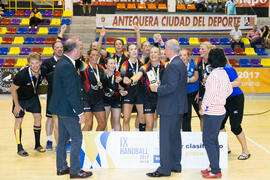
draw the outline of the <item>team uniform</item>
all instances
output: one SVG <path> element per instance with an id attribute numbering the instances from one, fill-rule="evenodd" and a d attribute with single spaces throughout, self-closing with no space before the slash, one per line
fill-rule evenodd
<path id="1" fill-rule="evenodd" d="M 204 78 L 209 75 L 211 71 L 210 66 L 208 63 L 205 63 L 202 57 L 200 57 L 196 59 L 197 65 L 198 65 L 199 81 L 199 101 L 202 101 L 205 91 L 205 83 L 203 81 Z"/>
<path id="2" fill-rule="evenodd" d="M 127 95 L 123 97 L 123 103 L 126 104 L 143 104 L 143 100 L 144 94 L 143 89 L 144 91 L 143 84 L 143 79 L 141 79 L 141 80 L 135 83 L 133 83 L 129 85 L 121 84 L 128 92 L 128 94 Z M 131 63 L 131 61 L 127 60 L 122 64 L 120 73 L 122 78 L 126 77 L 130 78 L 137 73 L 141 66 L 143 66 L 143 63 L 139 60 L 137 60 L 135 64 Z"/>
<path id="3" fill-rule="evenodd" d="M 233 91 L 231 95 L 227 98 L 225 106 L 226 110 L 226 115 L 222 123 L 221 128 L 222 129 L 226 128 L 225 127 L 226 122 L 229 116 L 230 118 L 231 131 L 236 135 L 239 135 L 242 131 L 241 123 L 243 118 L 244 100 L 244 95 L 242 91 L 239 87 L 233 87 Z M 224 69 L 227 73 L 231 82 L 238 78 L 237 72 L 236 72 L 234 68 L 227 64 L 226 65 Z"/>
<path id="4" fill-rule="evenodd" d="M 54 70 L 57 62 L 57 60 L 55 56 L 50 57 L 52 58 L 47 59 L 43 62 L 42 66 L 45 66 L 47 70 L 46 75 L 46 77 L 45 75 L 47 82 L 48 80 L 48 89 L 47 96 L 46 113 L 46 117 L 52 118 L 52 113 L 48 110 L 48 106 L 50 102 L 52 93 L 53 79 Z"/>
<path id="5" fill-rule="evenodd" d="M 183 131 L 191 131 L 191 125 L 192 109 L 192 105 L 193 107 L 199 117 L 199 109 L 198 105 L 195 100 L 195 98 L 198 92 L 199 88 L 199 79 L 195 82 L 191 83 L 187 83 L 187 88 L 188 106 L 188 112 L 184 114 L 183 118 L 182 127 Z M 196 63 L 191 59 L 188 66 L 187 65 L 188 78 L 192 78 L 194 75 L 195 71 L 198 71 L 198 68 Z"/>
<path id="6" fill-rule="evenodd" d="M 115 71 L 113 75 L 110 77 L 105 74 L 107 73 L 104 73 L 104 82 L 103 86 L 104 100 L 104 106 L 111 106 L 113 108 L 121 108 L 122 106 L 121 100 L 121 96 L 119 92 L 119 84 L 114 81 L 117 79 L 115 78 L 120 76 L 120 72 L 119 71 Z"/>
<path id="7" fill-rule="evenodd" d="M 98 64 L 96 66 L 95 68 L 89 64 L 85 70 L 80 72 L 80 77 L 82 81 L 84 90 L 83 101 L 84 107 L 84 111 L 87 112 L 96 112 L 105 111 L 104 107 L 103 96 L 103 92 L 102 88 L 104 81 L 104 67 Z"/>
<path id="8" fill-rule="evenodd" d="M 147 64 L 149 62 L 150 58 L 149 56 L 147 57 L 142 56 L 140 59 L 140 60 L 143 64 Z"/>
<path id="9" fill-rule="evenodd" d="M 147 72 L 152 71 L 153 71 L 155 75 L 158 82 L 161 80 L 167 64 L 161 61 L 157 66 L 158 67 L 155 67 L 149 62 L 141 67 L 139 71 L 143 73 L 144 84 L 145 90 L 144 97 L 143 108 L 144 114 L 155 113 L 157 105 L 157 100 L 158 96 L 156 92 L 152 92 L 150 89 L 150 84 L 149 80 L 147 76 Z"/>
<path id="10" fill-rule="evenodd" d="M 16 74 L 13 80 L 13 82 L 16 86 L 20 86 L 19 87 L 17 91 L 19 103 L 20 105 L 23 109 L 24 110 L 20 112 L 18 116 L 15 116 L 15 118 L 20 118 L 24 117 L 25 112 L 24 111 L 25 109 L 27 112 L 36 113 L 41 113 L 41 107 L 38 95 L 37 93 L 39 84 L 41 84 L 41 83 L 44 78 L 46 73 L 46 69 L 45 67 L 41 67 L 41 68 L 38 78 L 32 75 L 30 68 L 31 67 L 27 67 Z M 13 112 L 15 106 L 13 102 L 13 106 L 12 111 Z"/>
<path id="11" fill-rule="evenodd" d="M 116 67 L 116 71 L 120 71 L 121 67 L 124 62 L 128 60 L 128 57 L 124 54 L 126 53 L 122 53 L 122 54 L 123 55 L 119 56 L 115 53 L 113 54 L 108 52 L 109 55 L 106 56 L 111 57 L 115 59 Z"/>

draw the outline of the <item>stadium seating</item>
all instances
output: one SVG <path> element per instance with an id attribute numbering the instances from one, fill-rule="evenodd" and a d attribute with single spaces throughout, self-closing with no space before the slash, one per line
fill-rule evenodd
<path id="1" fill-rule="evenodd" d="M 62 17 L 72 17 L 72 11 L 67 11 L 69 10 L 65 11 L 64 10 Z"/>
<path id="2" fill-rule="evenodd" d="M 128 38 L 127 40 L 127 44 L 132 44 L 130 43 L 136 44 L 136 38 Z"/>
<path id="3" fill-rule="evenodd" d="M 44 17 L 52 17 L 53 15 L 52 11 L 50 10 L 45 10 L 43 14 Z"/>
<path id="4" fill-rule="evenodd" d="M 15 37 L 13 42 L 11 43 L 14 44 L 23 44 L 24 42 L 24 37 Z"/>
<path id="5" fill-rule="evenodd" d="M 53 48 L 51 47 L 44 47 L 42 54 L 43 55 L 53 55 Z"/>
<path id="6" fill-rule="evenodd" d="M 106 51 L 111 53 L 115 53 L 115 48 L 106 48 Z"/>
<path id="7" fill-rule="evenodd" d="M 251 64 L 250 64 L 248 59 L 240 59 L 239 62 L 240 67 L 251 67 Z"/>
<path id="8" fill-rule="evenodd" d="M 146 10 L 146 4 L 138 4 L 137 7 L 138 10 Z"/>
<path id="9" fill-rule="evenodd" d="M 177 10 L 186 10 L 186 8 L 185 4 L 177 4 Z"/>
<path id="10" fill-rule="evenodd" d="M 14 10 L 6 10 L 4 14 L 1 16 L 6 17 L 10 17 L 14 16 L 15 12 Z"/>
<path id="11" fill-rule="evenodd" d="M 246 55 L 243 49 L 241 48 L 235 48 L 234 50 L 236 55 Z"/>
<path id="12" fill-rule="evenodd" d="M 31 48 L 27 47 L 23 47 L 21 50 L 20 55 L 27 55 L 31 52 Z"/>
<path id="13" fill-rule="evenodd" d="M 105 45 L 105 38 L 103 38 L 102 41 L 102 45 Z M 96 40 L 97 43 L 99 41 L 99 37 L 97 37 Z"/>
<path id="14" fill-rule="evenodd" d="M 195 4 L 188 4 L 187 7 L 187 9 L 192 11 L 196 10 L 196 8 Z"/>
<path id="15" fill-rule="evenodd" d="M 116 38 L 112 37 L 107 37 L 106 40 L 106 45 L 113 45 Z"/>
<path id="16" fill-rule="evenodd" d="M 261 59 L 261 65 L 264 67 L 270 67 L 270 59 Z"/>
<path id="17" fill-rule="evenodd" d="M 231 66 L 236 67 L 240 67 L 240 66 L 237 59 L 229 59 L 229 64 L 230 62 Z"/>
<path id="18" fill-rule="evenodd" d="M 229 39 L 227 38 L 220 38 L 220 44 L 223 45 L 229 45 L 230 43 Z"/>
<path id="19" fill-rule="evenodd" d="M 188 38 L 179 38 L 179 41 L 180 45 L 189 45 L 189 43 Z"/>
<path id="20" fill-rule="evenodd" d="M 65 25 L 63 24 L 70 25 L 71 24 L 71 20 L 69 19 L 62 19 L 61 21 L 61 25 Z"/>
<path id="21" fill-rule="evenodd" d="M 199 38 L 189 38 L 189 44 L 192 45 L 200 45 L 200 43 L 198 39 Z"/>
<path id="22" fill-rule="evenodd" d="M 201 37 L 199 41 L 200 43 L 204 42 L 209 41 L 209 39 L 204 37 L 202 39 Z"/>
<path id="23" fill-rule="evenodd" d="M 9 50 L 8 55 L 19 55 L 20 53 L 20 48 L 18 47 L 11 47 Z"/>
<path id="24" fill-rule="evenodd" d="M 130 10 L 136 10 L 136 4 L 134 3 L 128 3 L 127 5 L 127 9 Z"/>
<path id="25" fill-rule="evenodd" d="M 156 4 L 152 3 L 151 3 L 147 5 L 147 9 L 150 10 L 156 10 Z"/>
<path id="26" fill-rule="evenodd" d="M 45 42 L 45 44 L 54 44 L 52 43 L 56 42 L 56 38 L 54 37 L 48 37 Z"/>
<path id="27" fill-rule="evenodd" d="M 253 67 L 262 67 L 262 66 L 259 59 L 251 59 L 250 61 L 250 65 Z"/>
<path id="28" fill-rule="evenodd" d="M 48 32 L 48 34 L 58 34 L 58 28 L 55 28 L 51 27 Z"/>
<path id="29" fill-rule="evenodd" d="M 11 37 L 4 37 L 2 43 L 3 44 L 12 44 L 13 40 L 13 38 Z"/>
<path id="30" fill-rule="evenodd" d="M 192 55 L 200 55 L 200 51 L 199 53 L 200 48 L 193 48 L 192 51 Z"/>
<path id="31" fill-rule="evenodd" d="M 249 56 L 256 56 L 257 54 L 257 52 L 256 54 L 253 48 L 245 48 L 245 54 Z"/>
<path id="32" fill-rule="evenodd" d="M 3 25 L 9 25 L 11 23 L 11 19 L 7 18 L 3 18 L 0 24 Z"/>
<path id="33" fill-rule="evenodd" d="M 37 34 L 41 35 L 45 35 L 48 34 L 48 28 L 46 27 L 40 27 L 38 30 Z M 33 29 L 33 28 L 32 27 L 32 29 Z"/>
<path id="34" fill-rule="evenodd" d="M 8 51 L 9 53 L 9 48 L 7 47 L 0 47 L 0 55 L 7 55 Z"/>
<path id="35" fill-rule="evenodd" d="M 21 23 L 21 19 L 12 19 L 11 21 L 11 25 L 19 25 Z"/>
<path id="36" fill-rule="evenodd" d="M 24 27 L 19 27 L 17 33 L 18 34 L 27 34 L 28 32 L 28 28 Z"/>
<path id="37" fill-rule="evenodd" d="M 53 12 L 53 17 L 62 17 L 63 12 L 61 11 L 57 11 L 59 10 Z"/>
<path id="38" fill-rule="evenodd" d="M 225 55 L 234 55 L 235 54 L 232 48 L 224 48 L 224 51 Z"/>
<path id="39" fill-rule="evenodd" d="M 116 9 L 117 8 L 119 10 L 125 10 L 126 8 L 126 4 L 124 3 L 117 3 Z"/>
<path id="40" fill-rule="evenodd" d="M 25 10 L 24 16 L 29 17 L 32 12 L 31 10 Z"/>
<path id="41" fill-rule="evenodd" d="M 17 28 L 15 27 L 8 27 L 7 30 L 6 34 L 16 34 L 17 32 Z"/>
<path id="42" fill-rule="evenodd" d="M 7 30 L 7 28 L 5 27 L 0 27 L 0 34 L 6 34 Z"/>
<path id="43" fill-rule="evenodd" d="M 42 48 L 38 47 L 34 47 L 32 50 L 32 52 L 35 52 L 40 54 L 41 56 L 42 52 Z"/>
<path id="44" fill-rule="evenodd" d="M 0 59 L 0 66 L 1 68 L 4 64 L 4 59 Z"/>
<path id="45" fill-rule="evenodd" d="M 266 50 L 263 48 L 256 48 L 255 51 L 257 54 L 258 55 L 268 55 L 268 53 L 264 51 Z"/>
<path id="46" fill-rule="evenodd" d="M 38 30 L 37 28 L 31 28 L 28 30 L 28 34 L 37 34 Z"/>
<path id="47" fill-rule="evenodd" d="M 25 44 L 34 44 L 35 40 L 35 38 L 33 37 L 26 37 L 24 43 Z"/>
<path id="48" fill-rule="evenodd" d="M 14 15 L 16 17 L 20 17 L 24 16 L 24 11 L 22 10 L 17 10 Z"/>
<path id="49" fill-rule="evenodd" d="M 42 37 L 37 37 L 35 40 L 34 44 L 44 44 L 46 39 Z"/>
<path id="50" fill-rule="evenodd" d="M 165 4 L 158 4 L 158 10 L 167 10 L 167 5 Z"/>
<path id="51" fill-rule="evenodd" d="M 21 26 L 26 25 L 28 26 L 29 24 L 29 19 L 27 18 L 23 18 L 25 19 L 22 19 L 20 24 Z"/>
<path id="52" fill-rule="evenodd" d="M 220 43 L 218 39 L 219 38 L 210 38 L 210 43 L 214 45 L 219 45 Z"/>
<path id="53" fill-rule="evenodd" d="M 61 20 L 59 19 L 54 18 L 56 19 L 52 19 L 50 23 L 51 26 L 60 26 L 61 22 Z"/>
<path id="54" fill-rule="evenodd" d="M 1 36 L 0 39 L 0 44 L 1 44 L 3 40 Z"/>
<path id="55" fill-rule="evenodd" d="M 250 45 L 250 43 L 249 39 L 245 38 L 242 38 L 242 40 L 244 43 L 244 45 Z"/>
<path id="56" fill-rule="evenodd" d="M 28 64 L 27 59 L 23 58 L 19 58 L 18 60 L 17 58 L 17 63 L 13 66 L 18 67 L 23 67 L 27 65 Z"/>
<path id="57" fill-rule="evenodd" d="M 16 60 L 13 58 L 8 58 L 7 60 L 6 58 L 4 65 L 3 63 L 3 67 L 14 67 L 15 63 L 16 65 Z"/>

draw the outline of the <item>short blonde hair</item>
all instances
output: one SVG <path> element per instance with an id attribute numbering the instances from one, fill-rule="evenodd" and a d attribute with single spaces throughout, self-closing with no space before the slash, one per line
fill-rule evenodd
<path id="1" fill-rule="evenodd" d="M 216 46 L 211 44 L 209 41 L 204 41 L 206 42 L 202 42 L 200 45 L 206 46 L 209 50 L 216 48 Z"/>
<path id="2" fill-rule="evenodd" d="M 30 63 L 30 60 L 33 59 L 41 61 L 41 57 L 39 53 L 35 52 L 33 52 L 29 54 L 27 58 L 28 63 Z"/>

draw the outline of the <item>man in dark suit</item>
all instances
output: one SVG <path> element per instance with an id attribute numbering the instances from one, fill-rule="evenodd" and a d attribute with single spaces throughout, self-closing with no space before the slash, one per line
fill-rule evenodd
<path id="1" fill-rule="evenodd" d="M 187 97 L 186 93 L 187 71 L 186 67 L 182 61 L 178 56 L 180 48 L 179 43 L 174 39 L 166 42 L 165 51 L 166 51 L 166 55 L 170 60 L 164 73 L 159 87 L 157 86 L 151 85 L 151 90 L 158 93 L 158 97 L 157 110 L 160 117 L 160 167 L 156 171 L 151 173 L 147 173 L 148 176 L 153 177 L 170 176 L 172 172 L 176 172 L 180 173 L 182 169 L 180 162 L 181 160 L 181 151 L 182 147 L 180 130 L 181 126 L 181 120 L 185 112 L 187 112 Z"/>
<path id="2" fill-rule="evenodd" d="M 57 164 L 57 175 L 70 174 L 70 178 L 84 178 L 88 177 L 92 175 L 92 173 L 81 170 L 80 165 L 80 155 L 82 140 L 81 123 L 84 123 L 85 118 L 83 114 L 82 97 L 82 88 L 80 79 L 75 67 L 75 60 L 80 58 L 80 47 L 78 41 L 73 39 L 68 39 L 64 45 L 64 55 L 60 59 L 57 64 L 54 72 L 53 89 L 51 100 L 49 106 L 49 110 L 54 114 L 58 115 L 58 133 L 59 133 L 56 158 Z M 66 158 L 66 148 L 67 142 L 69 138 L 71 138 L 70 167 L 70 169 L 67 165 Z"/>

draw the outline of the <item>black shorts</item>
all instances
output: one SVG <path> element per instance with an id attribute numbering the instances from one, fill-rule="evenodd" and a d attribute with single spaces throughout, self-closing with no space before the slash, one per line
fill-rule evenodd
<path id="1" fill-rule="evenodd" d="M 143 88 L 139 87 L 138 86 L 136 90 L 131 90 L 131 91 L 129 90 L 127 95 L 125 96 L 123 96 L 123 104 L 143 104 L 144 100 L 144 95 Z"/>
<path id="2" fill-rule="evenodd" d="M 85 3 L 91 4 L 91 0 L 83 0 L 83 4 L 87 4 Z"/>
<path id="3" fill-rule="evenodd" d="M 19 102 L 20 106 L 24 109 L 20 111 L 18 116 L 15 116 L 14 114 L 15 118 L 23 118 L 25 114 L 25 109 L 27 112 L 36 113 L 41 113 L 41 107 L 40 102 L 38 96 L 35 96 L 30 99 L 24 100 L 19 100 Z M 12 114 L 13 112 L 13 111 L 15 107 L 14 103 L 13 101 Z"/>
<path id="4" fill-rule="evenodd" d="M 223 121 L 220 129 L 224 129 L 226 122 L 229 116 L 230 119 L 231 131 L 236 135 L 240 134 L 242 131 L 241 122 L 242 124 L 244 105 L 244 95 L 242 94 L 240 95 L 238 95 L 227 98 L 225 106 L 226 110 L 226 115 Z"/>
<path id="5" fill-rule="evenodd" d="M 146 114 L 151 114 L 155 113 L 155 112 L 157 108 L 157 99 L 153 99 L 147 98 L 145 96 L 144 100 L 143 109 L 143 113 Z"/>
<path id="6" fill-rule="evenodd" d="M 92 103 L 88 100 L 84 100 L 83 102 L 84 112 L 98 112 L 105 111 L 104 107 L 104 103 L 102 98 L 95 103 L 94 104 Z"/>
<path id="7" fill-rule="evenodd" d="M 119 98 L 109 99 L 108 98 L 104 99 L 104 106 L 106 107 L 107 106 L 111 106 L 111 108 L 120 108 L 121 109 L 122 108 L 122 104 L 120 98 L 119 96 Z"/>

